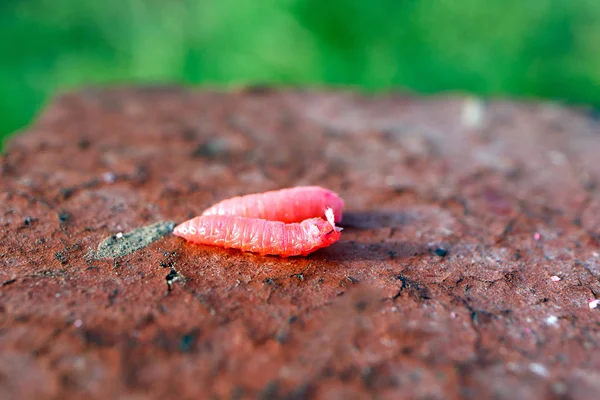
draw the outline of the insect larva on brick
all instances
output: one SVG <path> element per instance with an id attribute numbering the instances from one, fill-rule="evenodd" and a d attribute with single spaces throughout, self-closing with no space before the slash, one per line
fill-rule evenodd
<path id="1" fill-rule="evenodd" d="M 232 216 L 238 216 L 248 218 L 256 218 L 287 223 L 300 222 L 310 218 L 322 217 L 326 208 L 332 208 L 336 223 L 341 221 L 344 202 L 335 192 L 316 186 L 305 186 L 235 197 L 217 203 L 203 212 L 203 216 L 213 215 Z"/>
<path id="2" fill-rule="evenodd" d="M 194 243 L 213 245 L 257 253 L 261 255 L 278 255 L 284 257 L 309 254 L 320 248 L 326 247 L 340 239 L 342 229 L 335 225 L 333 209 L 329 208 L 324 212 L 327 219 L 319 218 L 312 218 L 306 219 L 299 223 L 286 223 L 255 218 L 249 218 L 238 216 L 206 215 L 193 218 L 175 227 L 174 234 Z"/>

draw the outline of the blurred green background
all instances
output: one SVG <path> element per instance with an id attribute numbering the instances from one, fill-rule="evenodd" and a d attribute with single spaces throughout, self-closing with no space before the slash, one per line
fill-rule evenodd
<path id="1" fill-rule="evenodd" d="M 454 90 L 490 95 L 549 98 L 599 106 L 600 99 L 600 0 L 297 0 L 220 0 L 216 1 L 184 0 L 0 0 L 0 138 L 26 125 L 54 93 L 83 85 L 140 82 L 172 82 L 188 84 L 235 85 L 247 82 L 308 85 L 350 85 L 366 90 L 407 89 L 425 93 Z"/>

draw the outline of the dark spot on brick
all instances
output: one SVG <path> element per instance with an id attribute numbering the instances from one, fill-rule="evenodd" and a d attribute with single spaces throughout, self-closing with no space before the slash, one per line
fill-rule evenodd
<path id="1" fill-rule="evenodd" d="M 414 351 L 414 349 L 410 347 L 404 347 L 400 350 L 401 352 L 401 353 L 405 355 L 409 355 L 413 353 Z"/>
<path id="2" fill-rule="evenodd" d="M 178 254 L 175 252 L 165 252 L 162 254 L 166 257 L 158 264 L 163 268 L 173 268 L 174 265 Z"/>
<path id="3" fill-rule="evenodd" d="M 362 312 L 366 310 L 368 306 L 368 302 L 365 300 L 359 300 L 359 301 L 355 303 L 355 308 L 358 312 Z"/>
<path id="4" fill-rule="evenodd" d="M 192 352 L 195 346 L 198 337 L 200 332 L 199 329 L 195 329 L 183 335 L 181 338 L 179 346 L 179 350 L 184 353 Z"/>
<path id="5" fill-rule="evenodd" d="M 491 313 L 486 311 L 480 310 L 473 310 L 471 313 L 471 318 L 474 325 L 478 325 L 490 323 L 494 317 L 495 316 Z"/>
<path id="6" fill-rule="evenodd" d="M 362 370 L 361 375 L 361 379 L 363 383 L 366 387 L 371 388 L 375 387 L 375 383 L 377 379 L 377 372 L 375 368 L 367 367 Z"/>
<path id="7" fill-rule="evenodd" d="M 61 188 L 60 190 L 60 194 L 63 200 L 65 200 L 71 197 L 75 190 L 74 188 L 68 187 L 66 188 Z"/>
<path id="8" fill-rule="evenodd" d="M 220 141 L 216 140 L 212 140 L 205 143 L 201 143 L 194 149 L 192 153 L 192 157 L 199 158 L 203 158 L 214 159 L 218 157 L 226 154 L 226 147 L 224 143 Z"/>
<path id="9" fill-rule="evenodd" d="M 281 329 L 276 333 L 275 338 L 275 339 L 278 343 L 282 344 L 285 344 L 289 336 L 289 334 L 285 329 Z"/>
<path id="10" fill-rule="evenodd" d="M 177 272 L 175 269 L 171 269 L 169 273 L 167 274 L 165 278 L 167 282 L 168 285 L 170 286 L 172 283 L 177 277 Z"/>
<path id="11" fill-rule="evenodd" d="M 267 384 L 259 394 L 258 399 L 261 400 L 269 400 L 278 398 L 279 386 L 279 385 L 277 381 L 272 381 Z"/>
<path id="12" fill-rule="evenodd" d="M 66 252 L 64 251 L 60 251 L 55 253 L 55 259 L 59 261 L 62 265 L 64 265 L 68 263 L 68 256 Z"/>
<path id="13" fill-rule="evenodd" d="M 295 389 L 288 394 L 285 398 L 291 400 L 306 400 L 312 398 L 311 393 L 311 385 L 308 383 L 304 383 L 302 384 L 301 384 Z"/>
<path id="14" fill-rule="evenodd" d="M 89 139 L 84 137 L 80 139 L 77 144 L 80 150 L 86 150 L 90 148 L 91 143 Z"/>
<path id="15" fill-rule="evenodd" d="M 69 221 L 71 219 L 71 215 L 70 213 L 65 211 L 61 211 L 58 215 L 58 218 L 61 223 L 65 223 Z"/>
<path id="16" fill-rule="evenodd" d="M 141 185 L 147 182 L 149 178 L 149 170 L 147 166 L 143 165 L 138 165 L 134 174 L 129 178 L 136 183 L 136 184 Z"/>
<path id="17" fill-rule="evenodd" d="M 448 251 L 446 249 L 439 247 L 435 249 L 435 254 L 440 257 L 445 257 L 448 253 Z"/>
<path id="18" fill-rule="evenodd" d="M 2 284 L 2 286 L 6 286 L 11 284 L 17 281 L 17 279 L 11 279 L 4 281 Z"/>
<path id="19" fill-rule="evenodd" d="M 351 366 L 353 367 L 348 367 L 343 369 L 338 375 L 341 381 L 343 382 L 347 382 L 351 381 L 354 377 L 360 376 L 357 370 L 357 367 Z"/>
<path id="20" fill-rule="evenodd" d="M 427 300 L 432 298 L 427 288 L 412 280 L 407 278 L 401 274 L 395 277 L 401 281 L 401 286 L 399 290 L 393 297 L 394 300 L 401 296 L 406 289 L 415 299 L 420 300 Z"/>
<path id="21" fill-rule="evenodd" d="M 29 226 L 33 223 L 34 219 L 32 217 L 28 216 L 26 217 L 25 217 L 23 222 L 25 226 Z"/>
<path id="22" fill-rule="evenodd" d="M 100 347 L 111 347 L 114 343 L 107 335 L 106 333 L 99 329 L 83 329 L 82 332 L 83 338 L 87 345 L 95 346 Z"/>
<path id="23" fill-rule="evenodd" d="M 112 305 L 117 297 L 119 293 L 119 291 L 118 289 L 114 289 L 108 296 L 108 300 L 110 305 Z"/>

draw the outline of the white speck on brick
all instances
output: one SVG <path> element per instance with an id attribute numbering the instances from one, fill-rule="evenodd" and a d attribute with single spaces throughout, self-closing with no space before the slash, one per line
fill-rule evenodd
<path id="1" fill-rule="evenodd" d="M 561 278 L 559 276 L 555 275 L 553 276 L 550 277 L 550 278 L 553 282 L 557 282 L 561 280 Z"/>
<path id="2" fill-rule="evenodd" d="M 104 183 L 111 184 L 115 182 L 116 180 L 116 176 L 114 173 L 110 172 L 107 172 L 102 175 L 102 178 L 104 182 Z"/>
<path id="3" fill-rule="evenodd" d="M 556 316 L 552 315 L 545 319 L 546 324 L 550 326 L 558 326 L 558 319 Z"/>
<path id="4" fill-rule="evenodd" d="M 546 377 L 548 376 L 548 372 L 547 368 L 543 365 L 539 363 L 530 363 L 529 366 L 529 370 L 535 374 L 542 377 Z"/>
<path id="5" fill-rule="evenodd" d="M 123 233 L 121 232 L 120 232 L 116 234 L 116 238 L 119 239 L 123 237 Z"/>
<path id="6" fill-rule="evenodd" d="M 589 301 L 589 307 L 590 309 L 594 309 L 597 308 L 600 303 L 600 300 L 598 299 L 594 299 Z"/>
<path id="7" fill-rule="evenodd" d="M 484 124 L 485 114 L 485 107 L 483 103 L 480 99 L 476 98 L 470 98 L 465 100 L 462 106 L 461 118 L 461 122 L 465 127 L 470 128 L 480 128 Z"/>
<path id="8" fill-rule="evenodd" d="M 77 328 L 81 328 L 83 325 L 83 324 L 82 320 L 78 319 L 74 322 L 74 326 Z"/>

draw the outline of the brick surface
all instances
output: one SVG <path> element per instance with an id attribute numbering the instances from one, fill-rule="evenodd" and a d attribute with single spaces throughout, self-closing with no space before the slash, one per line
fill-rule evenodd
<path id="1" fill-rule="evenodd" d="M 0 393 L 2 398 L 362 398 L 481 399 L 594 398 L 600 390 L 600 309 L 591 309 L 588 302 L 600 294 L 600 123 L 584 111 L 554 105 L 500 101 L 484 102 L 462 97 L 364 96 L 348 92 L 277 91 L 257 87 L 228 93 L 155 87 L 145 88 L 90 89 L 57 98 L 25 133 L 11 139 L 0 159 Z M 281 259 L 186 243 L 168 233 L 169 221 L 182 222 L 219 200 L 236 195 L 313 183 L 338 191 L 347 203 L 341 241 L 306 258 Z M 138 245 L 121 245 L 117 233 Z"/>

